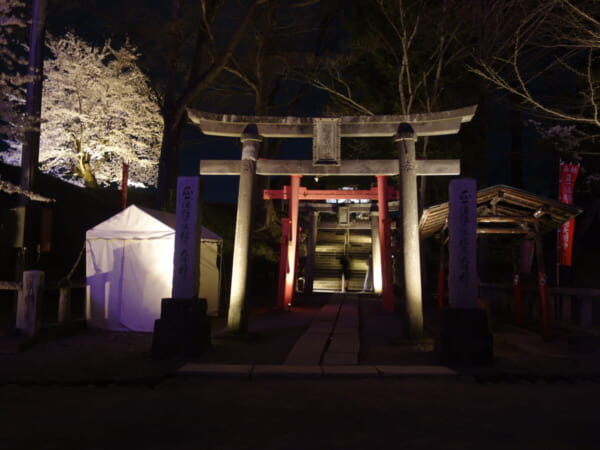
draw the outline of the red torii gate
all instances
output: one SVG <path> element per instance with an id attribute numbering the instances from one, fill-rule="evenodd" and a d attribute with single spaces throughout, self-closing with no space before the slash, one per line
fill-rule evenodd
<path id="1" fill-rule="evenodd" d="M 377 175 L 378 187 L 367 190 L 310 190 L 300 186 L 301 175 L 291 175 L 291 186 L 285 186 L 280 190 L 264 190 L 263 199 L 278 199 L 289 200 L 289 217 L 282 220 L 282 231 L 277 304 L 281 309 L 291 305 L 293 301 L 295 280 L 297 264 L 298 224 L 299 200 L 322 200 L 333 199 L 340 200 L 359 199 L 379 201 L 379 223 L 380 249 L 382 272 L 382 291 L 383 309 L 387 312 L 392 312 L 394 307 L 392 269 L 390 246 L 390 231 L 388 213 L 388 200 L 399 200 L 399 190 L 387 186 L 387 177 Z"/>

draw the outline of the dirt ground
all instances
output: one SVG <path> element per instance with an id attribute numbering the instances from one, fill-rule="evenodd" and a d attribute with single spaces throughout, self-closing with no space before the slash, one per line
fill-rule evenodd
<path id="1" fill-rule="evenodd" d="M 13 450 L 72 449 L 309 449 L 542 449 L 597 449 L 600 445 L 598 430 L 598 404 L 600 400 L 600 385 L 585 383 L 475 383 L 463 380 L 375 379 L 295 380 L 174 380 L 153 387 L 143 386 L 67 387 L 51 386 L 0 386 L 0 400 L 3 418 L 0 422 L 0 448 Z"/>
<path id="2" fill-rule="evenodd" d="M 598 408 L 600 401 L 600 359 L 597 354 L 569 355 L 562 339 L 546 344 L 535 333 L 498 328 L 495 334 L 495 360 L 493 368 L 458 368 L 458 376 L 450 378 L 353 378 L 291 379 L 283 377 L 269 379 L 185 378 L 176 375 L 176 370 L 187 361 L 181 359 L 157 360 L 150 358 L 151 334 L 89 331 L 61 338 L 47 336 L 22 353 L 0 356 L 0 450 L 65 449 L 345 449 L 599 449 Z M 307 302 L 288 311 L 254 310 L 250 316 L 250 333 L 248 339 L 213 339 L 213 348 L 196 362 L 279 364 L 318 311 L 320 304 Z M 361 306 L 361 364 L 400 364 L 437 363 L 434 352 L 408 352 L 402 345 L 401 315 L 381 315 L 373 305 L 365 304 Z M 212 325 L 216 336 L 225 325 L 225 318 L 215 318 Z"/>
<path id="3" fill-rule="evenodd" d="M 0 385 L 12 384 L 25 385 L 62 385 L 155 384 L 174 375 L 177 369 L 187 362 L 234 364 L 282 364 L 294 344 L 311 322 L 324 300 L 314 300 L 296 304 L 291 310 L 281 311 L 265 308 L 252 310 L 249 316 L 249 335 L 243 339 L 222 338 L 220 333 L 226 326 L 226 317 L 212 318 L 212 348 L 201 357 L 190 360 L 179 359 L 153 360 L 150 354 L 152 333 L 114 332 L 88 330 L 63 337 L 45 334 L 32 346 L 23 352 L 12 354 L 0 354 Z M 545 378 L 600 379 L 600 352 L 574 354 L 569 351 L 565 335 L 560 335 L 554 342 L 545 342 L 534 332 L 507 327 L 497 326 L 494 335 L 494 366 L 484 369 L 464 367 L 455 368 L 462 374 L 488 379 Z M 441 364 L 435 351 L 414 351 L 405 345 L 402 314 L 382 314 L 377 303 L 364 300 L 360 304 L 361 327 L 361 348 L 358 361 L 362 365 L 390 364 L 395 365 L 434 365 Z M 435 320 L 430 319 L 430 332 L 435 333 Z"/>

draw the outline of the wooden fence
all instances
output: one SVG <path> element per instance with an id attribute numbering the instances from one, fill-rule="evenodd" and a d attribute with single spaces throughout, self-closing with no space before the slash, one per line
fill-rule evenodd
<path id="1" fill-rule="evenodd" d="M 56 315 L 58 321 L 54 324 L 43 324 L 64 326 L 76 321 L 80 321 L 85 317 L 74 317 L 71 310 L 73 290 L 86 288 L 85 281 L 44 282 L 44 273 L 40 271 L 25 271 L 22 282 L 0 281 L 0 290 L 17 291 L 18 295 L 17 306 L 16 328 L 25 336 L 34 337 L 39 333 L 41 322 L 41 311 L 44 298 L 49 292 L 58 290 L 58 299 Z"/>
<path id="2" fill-rule="evenodd" d="M 548 296 L 550 320 L 553 327 L 578 328 L 593 332 L 600 332 L 600 289 L 565 287 L 548 287 Z M 515 306 L 514 285 L 508 283 L 504 284 L 496 283 L 481 283 L 479 289 L 479 297 L 486 300 L 489 304 L 492 311 L 515 312 Z M 537 285 L 521 285 L 522 309 L 525 321 L 529 323 L 537 323 L 541 321 L 540 293 Z"/>

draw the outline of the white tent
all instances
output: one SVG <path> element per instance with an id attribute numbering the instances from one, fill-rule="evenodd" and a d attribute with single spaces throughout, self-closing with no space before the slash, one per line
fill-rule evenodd
<path id="1" fill-rule="evenodd" d="M 154 320 L 160 317 L 161 298 L 171 298 L 175 228 L 175 215 L 132 205 L 86 232 L 86 262 L 87 300 L 86 316 L 90 327 L 112 330 L 153 331 Z M 203 227 L 201 239 L 200 286 L 199 297 L 207 299 L 209 316 L 218 314 L 220 278 L 219 270 L 222 238 Z"/>

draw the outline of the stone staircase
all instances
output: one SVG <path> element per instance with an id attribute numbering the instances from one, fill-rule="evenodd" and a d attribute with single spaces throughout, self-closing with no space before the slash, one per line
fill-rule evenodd
<path id="1" fill-rule="evenodd" d="M 348 285 L 348 291 L 362 291 L 365 277 L 368 269 L 369 258 L 371 251 L 371 230 L 336 229 L 338 230 L 318 230 L 315 254 L 314 279 L 313 291 L 318 292 L 343 292 L 343 286 L 341 258 L 345 255 L 349 261 L 350 279 Z"/>

